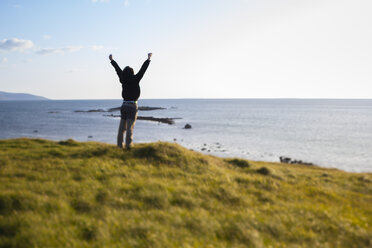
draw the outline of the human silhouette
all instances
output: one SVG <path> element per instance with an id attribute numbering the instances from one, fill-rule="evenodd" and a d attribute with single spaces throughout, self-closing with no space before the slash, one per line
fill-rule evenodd
<path id="1" fill-rule="evenodd" d="M 110 53 L 109 58 L 112 65 L 115 69 L 120 81 L 122 85 L 122 94 L 123 102 L 120 110 L 121 112 L 121 119 L 118 132 L 117 139 L 117 146 L 123 149 L 123 141 L 124 133 L 126 132 L 125 144 L 125 148 L 130 149 L 132 143 L 133 137 L 133 129 L 137 118 L 138 108 L 137 101 L 140 96 L 140 88 L 139 84 L 147 69 L 150 63 L 152 53 L 148 53 L 148 57 L 137 74 L 134 74 L 134 71 L 131 67 L 127 66 L 122 70 L 114 59 Z"/>

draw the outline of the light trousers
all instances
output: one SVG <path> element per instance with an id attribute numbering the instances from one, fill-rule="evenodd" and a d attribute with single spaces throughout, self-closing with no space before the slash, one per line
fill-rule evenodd
<path id="1" fill-rule="evenodd" d="M 126 148 L 130 148 L 131 145 L 133 140 L 133 129 L 137 118 L 138 108 L 137 104 L 133 103 L 129 103 L 124 101 L 121 107 L 121 120 L 119 126 L 118 134 L 117 139 L 117 146 L 121 148 L 123 147 L 123 143 L 124 135 L 125 133 L 125 144 Z"/>

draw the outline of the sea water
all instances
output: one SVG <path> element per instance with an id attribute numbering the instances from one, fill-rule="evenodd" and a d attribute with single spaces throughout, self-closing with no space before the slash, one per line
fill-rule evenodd
<path id="1" fill-rule="evenodd" d="M 330 167 L 355 172 L 372 172 L 372 100 L 277 99 L 176 99 L 154 100 L 147 99 L 139 101 L 139 106 L 161 107 L 166 109 L 150 111 L 139 111 L 139 116 L 145 116 L 177 118 L 174 125 L 138 120 L 134 129 L 134 143 L 160 141 L 176 142 L 188 148 L 206 153 L 224 157 L 239 157 L 253 160 L 278 161 L 281 155 L 326 167 Z M 71 100 L 53 101 L 0 101 L 0 139 L 23 137 L 63 140 L 71 138 L 80 141 L 97 141 L 115 144 L 120 118 L 106 116 L 111 114 L 118 115 L 119 112 L 108 113 L 104 112 L 74 112 L 78 110 L 86 111 L 100 109 L 107 109 L 121 106 L 121 100 Z M 184 129 L 185 124 L 190 124 L 192 129 Z"/>

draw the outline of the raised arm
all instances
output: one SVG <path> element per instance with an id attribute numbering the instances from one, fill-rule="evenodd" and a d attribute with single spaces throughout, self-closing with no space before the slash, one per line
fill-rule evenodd
<path id="1" fill-rule="evenodd" d="M 111 54 L 110 53 L 109 58 L 110 60 L 112 65 L 115 69 L 117 74 L 119 77 L 120 78 L 122 74 L 122 71 L 119 66 L 116 62 L 117 61 L 114 61 Z"/>
<path id="2" fill-rule="evenodd" d="M 145 73 L 149 65 L 151 60 L 150 60 L 152 56 L 152 53 L 148 53 L 148 57 L 146 61 L 143 64 L 140 70 L 136 75 L 139 80 L 141 80 Z"/>

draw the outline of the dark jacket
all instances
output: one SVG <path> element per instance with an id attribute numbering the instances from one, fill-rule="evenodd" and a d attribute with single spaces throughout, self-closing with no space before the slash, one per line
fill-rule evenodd
<path id="1" fill-rule="evenodd" d="M 133 75 L 125 74 L 122 69 L 120 69 L 119 65 L 113 60 L 112 59 L 111 63 L 115 69 L 118 76 L 122 85 L 122 96 L 124 100 L 129 101 L 137 101 L 140 96 L 140 88 L 139 83 L 147 69 L 150 63 L 150 60 L 146 60 L 137 74 Z"/>

